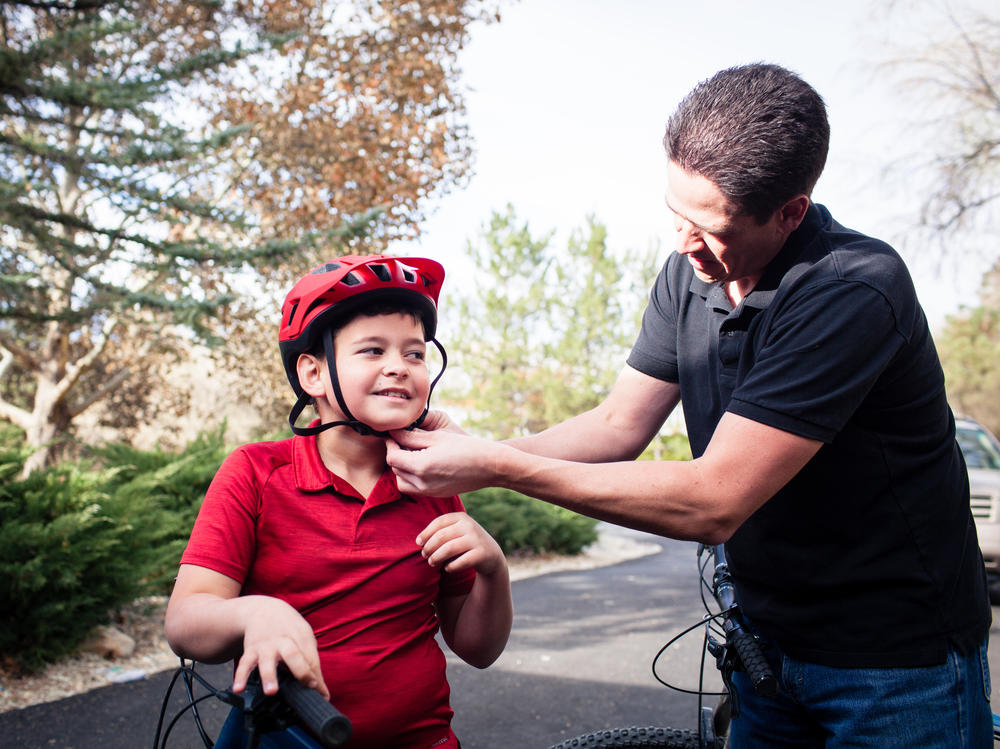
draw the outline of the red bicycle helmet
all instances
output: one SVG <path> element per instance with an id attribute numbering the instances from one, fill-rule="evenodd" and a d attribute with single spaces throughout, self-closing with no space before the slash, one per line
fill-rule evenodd
<path id="1" fill-rule="evenodd" d="M 341 394 L 333 357 L 332 336 L 325 334 L 339 322 L 372 303 L 401 302 L 416 308 L 422 321 L 425 340 L 435 343 L 446 361 L 444 350 L 434 337 L 437 325 L 437 302 L 445 273 L 440 263 L 426 258 L 397 258 L 380 255 L 351 256 L 339 257 L 316 268 L 296 283 L 286 296 L 282 306 L 279 346 L 286 375 L 299 400 L 288 418 L 294 432 L 301 434 L 312 434 L 334 425 L 348 425 L 363 434 L 378 433 L 352 417 Z M 349 420 L 307 428 L 296 427 L 294 423 L 309 400 L 298 381 L 297 360 L 300 355 L 318 349 L 321 343 L 325 349 L 335 394 L 342 411 Z M 426 414 L 426 410 L 413 426 L 419 424 Z M 430 387 L 441 377 L 440 372 Z"/>

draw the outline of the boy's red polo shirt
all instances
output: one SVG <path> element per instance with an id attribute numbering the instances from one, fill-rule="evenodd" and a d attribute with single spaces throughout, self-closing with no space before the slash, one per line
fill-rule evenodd
<path id="1" fill-rule="evenodd" d="M 209 568 L 241 582 L 243 595 L 260 594 L 284 599 L 306 618 L 316 634 L 324 677 L 334 702 L 351 720 L 354 727 L 353 747 L 429 747 L 451 735 L 445 657 L 435 640 L 438 624 L 433 603 L 439 598 L 469 593 L 475 576 L 471 570 L 453 575 L 427 565 L 414 539 L 437 515 L 463 510 L 459 497 L 441 498 L 400 495 L 392 472 L 386 471 L 368 498 L 363 498 L 348 484 L 322 465 L 314 436 L 246 445 L 233 452 L 221 466 L 208 491 L 181 562 Z"/>

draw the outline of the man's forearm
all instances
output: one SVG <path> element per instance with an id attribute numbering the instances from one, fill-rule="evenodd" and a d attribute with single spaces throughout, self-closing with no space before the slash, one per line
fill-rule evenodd
<path id="1" fill-rule="evenodd" d="M 593 409 L 533 435 L 506 440 L 505 444 L 535 455 L 587 463 L 599 463 L 635 459 L 649 443 L 649 435 L 634 428 L 624 429 L 616 427 L 607 414 L 598 409 Z"/>
<path id="2" fill-rule="evenodd" d="M 705 489 L 699 465 L 694 462 L 652 461 L 585 464 L 540 456 L 517 450 L 497 452 L 494 483 L 600 520 L 674 538 L 712 542 L 724 540 L 734 527 L 732 507 Z"/>
<path id="3" fill-rule="evenodd" d="M 659 430 L 679 401 L 680 391 L 676 384 L 657 380 L 625 366 L 611 392 L 598 406 L 534 435 L 509 440 L 507 444 L 529 453 L 548 457 L 587 463 L 599 463 L 636 459 Z"/>

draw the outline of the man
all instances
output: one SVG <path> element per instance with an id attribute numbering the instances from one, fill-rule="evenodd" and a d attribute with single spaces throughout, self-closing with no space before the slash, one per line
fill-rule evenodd
<path id="1" fill-rule="evenodd" d="M 504 486 L 601 519 L 676 538 L 725 543 L 741 608 L 760 637 L 779 677 L 780 693 L 773 701 L 755 696 L 741 673 L 734 680 L 741 710 L 732 727 L 732 747 L 789 746 L 992 746 L 985 642 L 990 622 L 984 569 L 970 512 L 967 472 L 956 442 L 940 364 L 906 268 L 891 247 L 840 225 L 809 197 L 826 161 L 829 133 L 824 103 L 814 90 L 794 74 L 775 65 L 755 64 L 722 71 L 693 89 L 670 119 L 664 141 L 668 158 L 666 203 L 675 216 L 676 248 L 655 282 L 637 341 L 613 390 L 601 405 L 539 434 L 500 445 L 446 430 L 396 434 L 387 459 L 403 486 L 425 494 L 453 493 L 490 485 Z M 626 462 L 638 456 L 678 402 L 682 403 L 694 460 Z"/>

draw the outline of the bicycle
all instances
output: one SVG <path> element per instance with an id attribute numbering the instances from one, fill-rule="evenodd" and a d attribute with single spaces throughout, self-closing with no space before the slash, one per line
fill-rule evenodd
<path id="1" fill-rule="evenodd" d="M 350 720 L 318 692 L 303 685 L 284 668 L 278 670 L 279 691 L 273 696 L 265 695 L 256 668 L 243 692 L 237 694 L 230 689 L 219 690 L 197 672 L 195 664 L 182 659 L 168 686 L 162 703 L 153 744 L 153 749 L 166 749 L 170 734 L 181 718 L 189 711 L 193 717 L 198 734 L 207 749 L 217 746 L 230 746 L 229 739 L 222 737 L 229 727 L 225 725 L 214 741 L 208 735 L 198 710 L 199 704 L 214 697 L 238 710 L 242 720 L 242 733 L 235 724 L 229 730 L 246 735 L 246 749 L 257 749 L 266 735 L 282 732 L 281 745 L 303 749 L 335 749 L 344 745 L 350 738 L 352 731 Z M 187 704 L 164 726 L 170 697 L 178 681 L 183 682 L 188 700 Z M 196 697 L 196 683 L 207 691 Z"/>
<path id="2" fill-rule="evenodd" d="M 727 745 L 733 695 L 730 686 L 730 677 L 734 670 L 745 669 L 756 692 L 764 696 L 773 696 L 777 690 L 777 682 L 761 650 L 756 637 L 743 629 L 740 623 L 741 616 L 735 597 L 735 590 L 722 545 L 711 546 L 699 544 L 698 556 L 701 597 L 706 613 L 701 621 L 681 631 L 667 642 L 654 657 L 652 665 L 653 676 L 660 683 L 674 690 L 698 695 L 698 730 L 649 726 L 605 729 L 577 736 L 553 745 L 548 749 L 605 749 L 639 747 L 650 749 L 725 749 Z M 705 629 L 701 668 L 702 678 L 697 691 L 680 688 L 669 683 L 657 674 L 657 661 L 677 641 L 703 625 Z M 705 692 L 704 687 L 705 653 L 712 654 L 725 686 L 722 692 Z M 1000 742 L 1000 715 L 993 714 L 994 745 Z M 714 707 L 704 706 L 703 697 L 717 696 L 719 700 Z M 713 572 L 710 582 L 705 575 L 711 564 Z M 707 590 L 711 592 L 715 610 L 706 595 Z"/>
<path id="3" fill-rule="evenodd" d="M 696 692 L 698 696 L 698 726 L 696 730 L 660 727 L 636 727 L 604 729 L 568 739 L 554 745 L 549 749 L 589 749 L 631 747 L 645 747 L 649 749 L 721 749 L 727 745 L 732 699 L 728 681 L 734 669 L 745 669 L 759 695 L 769 696 L 776 693 L 777 683 L 754 635 L 743 629 L 723 545 L 710 546 L 702 544 L 698 548 L 701 599 L 707 613 L 702 620 L 677 634 L 662 647 L 654 657 L 652 667 L 654 678 L 669 688 L 688 693 L 693 691 L 674 686 L 660 677 L 656 669 L 658 660 L 672 645 L 695 629 L 705 626 L 705 638 L 702 653 L 702 680 Z M 704 688 L 704 662 L 706 653 L 712 655 L 725 685 L 722 692 L 706 692 Z M 703 705 L 703 698 L 717 695 L 719 699 L 714 707 Z M 705 596 L 710 591 L 714 604 Z M 711 580 L 705 575 L 711 566 Z"/>

